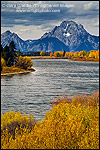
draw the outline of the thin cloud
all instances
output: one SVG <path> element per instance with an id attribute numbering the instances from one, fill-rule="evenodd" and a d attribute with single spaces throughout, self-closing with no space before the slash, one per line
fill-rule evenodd
<path id="1" fill-rule="evenodd" d="M 85 26 L 89 28 L 87 29 L 93 32 L 96 32 L 97 35 L 97 30 L 99 30 L 98 24 L 96 22 L 98 21 L 99 15 L 99 10 L 98 6 L 99 2 L 97 1 L 56 1 L 2 1 L 1 6 L 1 27 L 3 27 L 2 29 L 5 27 L 9 27 L 14 29 L 15 26 L 19 26 L 19 25 L 23 28 L 28 29 L 26 28 L 32 26 L 37 27 L 35 28 L 36 30 L 38 26 L 40 28 L 40 32 L 42 33 L 51 31 L 54 27 L 60 25 L 61 22 L 65 20 L 72 20 L 84 25 Z M 51 5 L 54 6 L 59 6 L 57 7 L 52 7 L 52 10 L 56 10 L 58 9 L 61 11 L 59 12 L 46 12 L 48 13 L 42 12 L 36 12 L 38 13 L 30 12 L 16 12 L 16 8 L 17 6 L 19 7 L 20 5 L 21 8 L 25 6 L 26 10 L 30 5 L 30 9 L 36 9 L 40 6 L 49 9 Z M 62 4 L 62 5 L 63 6 L 73 6 L 73 7 L 60 7 L 61 5 L 59 5 L 57 4 Z M 13 3 L 13 7 L 9 7 L 6 6 L 11 6 L 9 5 Z M 26 33 L 26 38 L 29 31 L 27 29 Z M 94 19 L 96 23 L 92 24 L 92 23 Z M 36 37 L 38 37 L 39 31 L 37 34 L 36 32 Z M 92 31 L 93 29 L 97 29 L 93 31 Z M 5 5 L 6 7 L 4 7 L 4 3 Z M 8 5 L 6 4 L 10 4 Z M 40 38 L 40 35 L 39 36 Z"/>
<path id="2" fill-rule="evenodd" d="M 98 12 L 99 8 L 99 3 L 97 2 L 98 3 L 91 2 L 87 4 L 84 4 L 84 9 L 87 10 L 93 10 L 91 11 L 97 10 Z"/>

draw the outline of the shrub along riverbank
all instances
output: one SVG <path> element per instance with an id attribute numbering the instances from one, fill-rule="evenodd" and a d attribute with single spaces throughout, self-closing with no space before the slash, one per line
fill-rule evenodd
<path id="1" fill-rule="evenodd" d="M 19 112 L 10 111 L 9 113 L 7 112 L 3 115 L 2 113 L 1 116 L 1 148 L 4 149 L 99 149 L 99 91 L 95 91 L 92 95 L 83 94 L 85 95 L 77 95 L 73 97 L 67 97 L 69 96 L 62 97 L 58 97 L 56 101 L 52 103 L 51 108 L 52 106 L 52 110 L 47 113 L 46 112 L 45 118 L 41 121 L 35 122 L 35 121 L 32 116 L 23 115 Z"/>
<path id="2" fill-rule="evenodd" d="M 18 74 L 22 74 L 29 73 L 33 71 L 34 71 L 36 70 L 30 67 L 27 68 L 27 70 L 19 68 L 14 66 L 8 67 L 6 66 L 5 68 L 4 66 L 1 72 L 1 76 L 8 76 Z"/>

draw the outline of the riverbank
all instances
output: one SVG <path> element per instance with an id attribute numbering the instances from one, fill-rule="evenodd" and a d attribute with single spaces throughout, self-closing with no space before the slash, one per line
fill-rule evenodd
<path id="1" fill-rule="evenodd" d="M 87 58 L 71 58 L 67 60 L 73 61 L 77 61 L 88 62 L 99 62 L 99 60 L 97 59 L 89 58 L 85 59 Z"/>
<path id="2" fill-rule="evenodd" d="M 53 57 L 49 56 L 27 56 L 30 57 L 32 59 L 69 59 L 66 57 L 59 57 L 51 56 Z"/>
<path id="3" fill-rule="evenodd" d="M 13 67 L 4 67 L 2 71 L 1 72 L 1 76 L 10 76 L 18 74 L 25 74 L 29 73 L 33 71 L 35 71 L 35 69 L 31 68 L 27 69 L 27 70 L 16 67 L 12 66 Z"/>
<path id="4" fill-rule="evenodd" d="M 74 61 L 82 61 L 86 62 L 84 61 L 89 62 L 99 62 L 99 60 L 97 59 L 89 58 L 85 59 L 87 58 L 73 58 L 63 57 L 59 57 L 51 56 L 53 57 L 49 56 L 27 56 L 30 57 L 32 59 L 67 59 L 71 61 L 71 60 Z"/>
<path id="5" fill-rule="evenodd" d="M 32 72 L 33 71 L 22 71 L 24 72 L 20 72 L 8 73 L 4 73 L 2 74 L 1 72 L 1 76 L 9 76 L 17 74 L 24 74 Z"/>

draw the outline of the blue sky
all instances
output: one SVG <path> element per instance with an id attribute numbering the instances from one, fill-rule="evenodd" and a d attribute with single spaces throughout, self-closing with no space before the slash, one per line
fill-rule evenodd
<path id="1" fill-rule="evenodd" d="M 23 40 L 32 39 L 37 39 L 41 37 L 45 32 L 48 32 L 52 30 L 55 26 L 59 26 L 62 21 L 67 20 L 72 20 L 78 23 L 78 24 L 82 24 L 84 27 L 90 34 L 95 35 L 99 35 L 99 1 L 1 1 L 1 33 L 6 32 L 4 31 L 9 30 L 18 34 Z"/>

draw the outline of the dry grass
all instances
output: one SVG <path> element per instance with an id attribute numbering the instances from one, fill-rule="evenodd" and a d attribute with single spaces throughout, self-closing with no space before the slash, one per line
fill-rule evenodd
<path id="1" fill-rule="evenodd" d="M 27 56 L 30 57 L 32 59 L 66 59 L 66 57 L 61 57 L 49 56 Z"/>
<path id="2" fill-rule="evenodd" d="M 9 75 L 7 76 L 17 74 L 22 73 L 20 74 L 24 73 L 28 73 L 36 70 L 30 67 L 27 68 L 27 70 L 19 68 L 14 66 L 8 67 L 6 66 L 5 68 L 4 66 L 1 72 L 1 75 Z"/>
<path id="3" fill-rule="evenodd" d="M 77 58 L 73 57 L 68 60 L 79 61 L 94 62 L 99 62 L 99 59 L 89 58 L 82 57 L 84 58 Z"/>
<path id="4" fill-rule="evenodd" d="M 5 68 L 4 66 L 1 72 L 1 74 L 8 73 L 21 72 L 25 71 L 26 70 L 16 67 L 13 66 L 9 67 L 6 66 Z"/>

